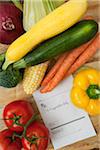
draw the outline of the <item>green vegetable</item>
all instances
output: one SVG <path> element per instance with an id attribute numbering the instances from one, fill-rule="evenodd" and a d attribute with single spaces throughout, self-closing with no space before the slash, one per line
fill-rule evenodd
<path id="1" fill-rule="evenodd" d="M 42 0 L 42 1 L 46 14 L 48 14 L 55 9 L 61 5 L 66 1 L 64 0 Z"/>
<path id="2" fill-rule="evenodd" d="M 17 8 L 21 10 L 22 12 L 23 10 L 22 5 L 19 0 L 11 0 Z"/>
<path id="3" fill-rule="evenodd" d="M 5 59 L 5 52 L 4 54 L 0 54 L 0 73 L 2 70 L 2 66 Z"/>
<path id="4" fill-rule="evenodd" d="M 22 59 L 14 63 L 13 67 L 16 68 L 25 68 L 29 66 L 36 65 L 40 63 L 44 62 L 53 58 L 56 56 L 60 55 L 60 54 L 78 47 L 83 44 L 87 42 L 93 38 L 96 34 L 98 30 L 98 25 L 95 21 L 91 20 L 83 20 L 85 21 L 81 21 L 69 29 L 55 37 L 45 42 L 40 45 L 34 50 L 28 54 Z"/>
<path id="5" fill-rule="evenodd" d="M 0 54 L 0 62 L 3 62 L 5 58 L 5 52 L 4 54 Z"/>
<path id="6" fill-rule="evenodd" d="M 0 62 L 0 73 L 2 70 L 2 64 L 4 63 Z"/>
<path id="7" fill-rule="evenodd" d="M 97 85 L 90 85 L 86 91 L 88 96 L 90 97 L 88 98 L 95 99 L 99 99 L 100 97 L 100 87 Z"/>
<path id="8" fill-rule="evenodd" d="M 21 81 L 22 77 L 22 74 L 18 71 L 20 70 L 16 70 L 11 67 L 13 66 L 9 66 L 9 68 L 5 71 L 1 71 L 0 74 L 0 86 L 7 87 L 5 88 L 10 88 L 14 87 Z"/>
<path id="9" fill-rule="evenodd" d="M 25 30 L 27 31 L 37 22 L 49 13 L 59 6 L 64 3 L 65 0 L 24 0 L 23 13 L 23 25 Z"/>

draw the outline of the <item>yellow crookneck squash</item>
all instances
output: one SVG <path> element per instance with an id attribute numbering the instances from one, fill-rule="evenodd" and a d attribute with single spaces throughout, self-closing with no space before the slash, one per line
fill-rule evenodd
<path id="1" fill-rule="evenodd" d="M 85 110 L 86 111 L 91 115 L 99 115 L 100 113 L 100 71 L 98 70 L 94 70 L 96 69 L 88 68 L 90 69 L 85 69 L 81 71 L 75 76 L 73 86 L 71 92 L 71 99 L 74 105 Z"/>

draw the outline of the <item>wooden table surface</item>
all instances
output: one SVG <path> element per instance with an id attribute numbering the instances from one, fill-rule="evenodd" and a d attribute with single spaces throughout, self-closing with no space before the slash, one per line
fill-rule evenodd
<path id="1" fill-rule="evenodd" d="M 100 146 L 100 116 L 95 116 L 97 117 L 90 117 L 91 120 L 96 131 L 97 135 L 94 137 L 78 142 L 69 146 L 67 146 L 59 150 L 88 150 L 97 149 L 99 150 Z M 87 14 L 94 16 L 94 18 L 98 21 L 100 21 L 99 18 L 100 20 L 99 15 L 99 13 L 98 13 L 100 9 L 99 0 L 88 0 L 90 1 L 89 4 L 89 8 L 88 8 L 89 10 Z M 9 103 L 8 102 L 6 99 L 6 101 L 2 99 L 2 95 L 1 90 L 0 88 L 0 111 L 1 109 L 0 114 L 0 118 L 2 118 L 2 110 L 5 104 Z M 38 112 L 37 106 L 36 105 L 32 97 L 30 96 L 28 96 L 28 99 L 32 104 L 36 112 Z M 96 54 L 96 57 L 92 59 L 92 61 L 96 61 L 96 66 L 97 64 L 98 63 L 99 63 L 98 59 L 100 58 L 99 55 L 100 57 L 100 53 Z M 0 52 L 4 51 L 7 47 L 6 45 L 1 45 L 0 43 Z M 4 127 L 5 128 L 3 121 L 0 121 L 0 129 L 1 131 Z M 48 150 L 53 150 L 52 144 L 49 144 Z M 10 92 L 6 91 L 8 92 L 6 93 L 12 93 Z M 9 98 L 9 95 L 6 96 Z M 21 92 L 19 96 L 22 94 Z M 25 97 L 27 96 L 25 95 L 24 95 Z M 67 136 L 66 138 L 68 138 Z M 5 94 L 5 91 L 4 92 Z"/>

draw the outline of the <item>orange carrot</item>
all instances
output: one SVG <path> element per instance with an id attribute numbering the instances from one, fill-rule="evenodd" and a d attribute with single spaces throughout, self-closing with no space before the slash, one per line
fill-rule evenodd
<path id="1" fill-rule="evenodd" d="M 70 69 L 71 69 L 70 73 L 72 74 L 72 72 L 74 72 L 80 67 L 88 61 L 96 52 L 100 47 L 100 34 L 97 34 L 96 38 L 92 41 L 92 42 L 87 48 L 79 57 L 78 59 L 77 57 L 77 59 Z M 54 80 L 52 80 L 52 82 L 51 87 L 50 85 L 48 91 L 50 91 L 55 88 L 58 84 L 64 77 L 64 75 L 63 76 L 63 77 L 59 79 L 58 76 L 57 74 L 55 77 L 56 81 Z M 59 80 L 57 82 L 57 77 Z M 64 74 L 64 72 L 62 73 Z"/>
<path id="2" fill-rule="evenodd" d="M 54 77 L 59 68 L 62 64 L 64 60 L 68 54 L 68 53 L 69 52 L 65 53 L 59 57 L 56 63 L 49 72 L 42 82 L 41 86 L 46 86 L 50 80 Z"/>
<path id="3" fill-rule="evenodd" d="M 61 71 L 58 71 L 61 65 L 62 65 L 61 70 L 63 70 L 63 66 L 65 68 L 64 65 L 65 66 L 67 61 L 63 62 L 65 63 L 62 62 L 65 60 L 63 59 L 67 60 L 67 57 L 69 61 L 71 58 L 70 57 L 73 57 L 74 53 L 76 56 L 74 60 L 72 58 L 73 62 L 74 62 L 81 53 L 83 53 L 84 50 L 85 52 L 85 50 L 91 42 L 92 40 L 91 41 L 74 50 L 74 52 L 69 55 L 70 56 L 66 57 L 68 56 L 64 57 L 66 55 L 63 55 L 59 58 L 57 62 L 47 75 L 43 81 L 41 85 L 46 87 L 42 88 L 44 89 L 41 89 L 41 93 L 45 93 L 52 90 L 52 87 L 50 90 L 51 85 L 55 87 L 57 83 L 58 84 L 65 76 L 62 74 L 65 74 L 66 70 L 67 72 L 67 69 L 69 73 L 70 74 L 69 70 L 68 70 L 69 68 L 68 67 L 68 63 L 66 68 L 65 71 L 65 72 L 62 72 L 61 77 L 57 78 L 59 76 L 55 74 L 57 73 L 57 74 Z M 93 16 L 85 16 L 84 19 L 88 20 L 93 19 L 94 19 Z M 69 62 L 70 65 L 70 61 Z M 63 65 L 61 64 L 63 63 Z"/>
<path id="4" fill-rule="evenodd" d="M 46 86 L 41 89 L 40 90 L 41 93 L 47 93 L 49 88 L 52 83 L 52 80 L 50 80 Z"/>
<path id="5" fill-rule="evenodd" d="M 65 59 L 62 64 L 61 66 L 54 77 L 50 82 L 51 83 L 48 83 L 42 90 L 41 88 L 41 93 L 45 93 L 49 91 L 50 91 L 57 86 L 59 82 L 63 79 L 68 70 L 75 61 L 79 55 L 83 53 L 84 50 L 88 47 L 91 42 L 90 40 L 89 42 L 83 45 L 78 48 L 75 49 L 70 53 L 69 54 Z"/>
<path id="6" fill-rule="evenodd" d="M 70 54 L 69 55 L 65 60 L 55 76 L 47 85 L 48 86 L 44 87 L 45 88 L 41 90 L 41 93 L 45 93 L 50 91 L 56 87 L 59 83 L 65 76 L 66 73 L 66 77 L 67 76 L 73 73 L 74 72 L 85 63 L 91 58 L 100 47 L 100 34 L 97 34 L 96 38 L 95 38 L 89 46 L 87 46 L 87 49 L 85 46 L 85 51 L 79 56 L 75 62 L 71 60 L 75 59 L 73 60 L 75 60 L 77 52 L 76 49 Z M 70 70 L 69 67 L 70 65 L 67 64 L 71 64 L 71 66 Z M 83 46 L 79 47 L 82 48 L 83 48 Z M 69 69 L 69 71 L 67 70 Z"/>
<path id="7" fill-rule="evenodd" d="M 96 38 L 95 38 L 91 44 L 89 46 L 82 54 L 75 62 L 67 72 L 66 75 L 66 77 L 70 75 L 75 72 L 75 71 L 89 60 L 96 52 L 100 47 L 100 34 L 97 34 Z"/>

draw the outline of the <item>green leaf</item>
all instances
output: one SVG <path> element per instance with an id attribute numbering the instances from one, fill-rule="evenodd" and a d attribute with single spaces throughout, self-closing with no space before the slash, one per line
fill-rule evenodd
<path id="1" fill-rule="evenodd" d="M 17 8 L 21 10 L 22 12 L 23 10 L 22 5 L 19 0 L 11 0 Z"/>
<path id="2" fill-rule="evenodd" d="M 37 22 L 48 14 L 61 5 L 66 1 L 64 0 L 24 0 L 23 15 L 23 25 L 25 30 L 27 31 Z"/>

